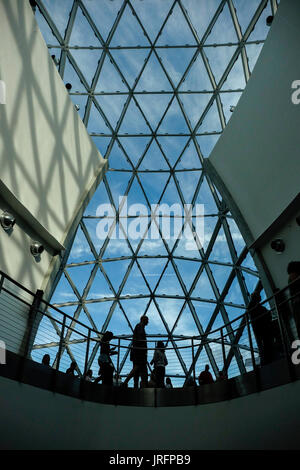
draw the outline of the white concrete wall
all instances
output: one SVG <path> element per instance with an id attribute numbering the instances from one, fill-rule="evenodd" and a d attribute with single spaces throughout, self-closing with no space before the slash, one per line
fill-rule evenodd
<path id="1" fill-rule="evenodd" d="M 293 0 L 282 0 L 268 36 L 247 86 L 224 132 L 220 138 L 209 159 L 247 224 L 255 242 L 273 222 L 278 218 L 299 192 L 300 160 L 299 156 L 300 140 L 299 126 L 300 122 L 300 106 L 292 103 L 292 83 L 300 78 L 299 44 L 300 38 L 300 2 Z M 287 283 L 286 266 L 291 259 L 300 259 L 299 228 L 293 220 L 285 222 L 277 235 L 273 235 L 264 242 L 265 247 L 260 247 L 276 284 L 281 287 Z M 269 247 L 269 242 L 282 232 L 288 232 L 285 254 L 278 256 Z"/>
<path id="2" fill-rule="evenodd" d="M 7 234 L 0 225 L 0 269 L 13 278 L 34 292 L 38 289 L 48 289 L 55 272 L 58 268 L 60 259 L 55 254 L 64 247 L 66 237 L 70 235 L 95 188 L 101 179 L 106 168 L 106 162 L 99 153 L 80 118 L 56 69 L 39 29 L 28 1 L 22 0 L 0 0 L 1 35 L 0 48 L 0 79 L 6 86 L 6 102 L 0 105 L 0 213 L 6 209 L 16 217 L 16 223 L 12 231 Z M 31 239 L 41 242 L 45 247 L 45 251 L 37 261 L 30 253 Z M 0 308 L 0 318 L 6 319 L 6 312 Z M 11 350 L 15 351 L 18 343 L 14 346 L 9 343 Z M 25 323 L 27 313 L 23 312 Z"/>
<path id="3" fill-rule="evenodd" d="M 1 394 L 0 449 L 68 449 L 145 450 L 150 449 L 161 450 L 165 449 L 184 450 L 188 455 L 188 450 L 199 449 L 299 449 L 300 422 L 299 381 L 277 388 L 229 401 L 212 404 L 195 406 L 157 408 L 114 406 L 82 401 L 16 382 L 0 377 Z"/>

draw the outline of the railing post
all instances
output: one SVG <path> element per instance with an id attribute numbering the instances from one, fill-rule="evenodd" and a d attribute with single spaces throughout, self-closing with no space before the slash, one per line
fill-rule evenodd
<path id="1" fill-rule="evenodd" d="M 117 362 L 117 372 L 116 370 L 117 378 L 117 384 L 118 386 L 119 378 L 119 374 L 120 358 L 120 338 L 118 338 L 118 345 Z"/>
<path id="2" fill-rule="evenodd" d="M 248 335 L 250 349 L 252 362 L 253 368 L 255 374 L 257 386 L 258 390 L 260 390 L 260 384 L 258 372 L 257 367 L 255 360 L 254 351 L 251 333 L 250 326 L 249 318 L 249 314 L 247 311 L 246 314 L 245 314 L 247 327 Z"/>
<path id="3" fill-rule="evenodd" d="M 192 358 L 193 370 L 194 388 L 194 395 L 195 405 L 199 404 L 198 403 L 197 389 L 195 369 L 195 362 L 194 345 L 194 340 L 195 339 L 191 338 L 192 348 Z"/>
<path id="4" fill-rule="evenodd" d="M 85 359 L 84 374 L 83 379 L 85 379 L 86 378 L 88 363 L 89 352 L 90 344 L 91 331 L 89 327 L 88 330 L 87 343 Z"/>
<path id="5" fill-rule="evenodd" d="M 225 374 L 226 370 L 225 372 L 226 364 L 226 359 L 225 346 L 224 339 L 223 326 L 221 329 L 221 341 L 222 349 L 223 365 L 223 373 Z"/>
<path id="6" fill-rule="evenodd" d="M 64 314 L 63 319 L 63 320 L 61 332 L 59 346 L 58 352 L 58 356 L 56 366 L 56 370 L 58 371 L 59 369 L 62 352 L 63 345 L 64 339 L 64 335 L 66 319 L 66 317 Z"/>

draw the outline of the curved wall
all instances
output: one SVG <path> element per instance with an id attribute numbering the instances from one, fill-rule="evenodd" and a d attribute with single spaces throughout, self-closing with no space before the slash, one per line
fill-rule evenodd
<path id="1" fill-rule="evenodd" d="M 276 286 L 281 287 L 287 284 L 286 266 L 291 259 L 300 259 L 299 237 L 300 229 L 296 222 L 296 218 L 300 213 L 299 185 L 300 163 L 299 155 L 300 139 L 299 125 L 300 121 L 300 104 L 296 104 L 295 98 L 299 96 L 300 92 L 291 87 L 295 81 L 300 79 L 300 66 L 298 45 L 300 40 L 300 2 L 293 0 L 281 0 L 279 7 L 270 31 L 246 88 L 226 128 L 211 154 L 207 163 L 212 176 L 227 200 L 230 208 L 248 245 L 254 252 L 260 252 Z M 279 237 L 285 241 L 286 249 L 280 256 L 270 248 L 270 241 Z"/>
<path id="2" fill-rule="evenodd" d="M 126 449 L 143 450 L 151 449 L 161 450 L 165 449 L 184 450 L 203 449 L 299 449 L 300 420 L 299 381 L 259 393 L 225 402 L 195 406 L 156 408 L 103 405 L 83 401 L 37 388 L 0 377 L 1 397 L 0 448 L 5 449 L 91 449 L 122 450 Z"/>

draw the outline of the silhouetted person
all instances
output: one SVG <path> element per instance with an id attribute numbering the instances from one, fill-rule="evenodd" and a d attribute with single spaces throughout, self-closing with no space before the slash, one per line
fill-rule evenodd
<path id="1" fill-rule="evenodd" d="M 168 363 L 164 350 L 165 348 L 163 341 L 157 341 L 157 346 L 154 352 L 153 358 L 150 363 L 150 364 L 154 364 L 154 372 L 156 380 L 156 386 L 159 387 L 164 388 L 165 367 Z"/>
<path id="2" fill-rule="evenodd" d="M 93 373 L 91 369 L 89 369 L 86 374 L 85 379 L 87 381 L 92 382 L 93 378 L 92 375 Z"/>
<path id="3" fill-rule="evenodd" d="M 52 367 L 50 365 L 50 356 L 49 354 L 45 354 L 42 359 L 42 364 L 48 367 Z"/>
<path id="4" fill-rule="evenodd" d="M 134 388 L 138 388 L 139 377 L 141 377 L 141 387 L 147 387 L 147 348 L 145 328 L 149 321 L 147 316 L 143 315 L 140 319 L 140 322 L 135 326 L 133 334 L 132 346 L 130 355 L 130 359 L 133 363 L 133 367 L 131 371 L 125 380 L 122 386 L 127 386 L 129 381 L 133 376 L 134 380 Z"/>
<path id="5" fill-rule="evenodd" d="M 199 385 L 203 385 L 213 383 L 214 381 L 212 376 L 210 372 L 209 371 L 209 365 L 206 365 L 205 368 L 205 370 L 201 372 L 198 379 L 199 383 Z"/>
<path id="6" fill-rule="evenodd" d="M 73 376 L 75 376 L 76 362 L 74 361 L 72 361 L 69 368 L 66 370 L 66 374 Z"/>
<path id="7" fill-rule="evenodd" d="M 99 371 L 99 377 L 95 381 L 97 384 L 102 378 L 102 384 L 112 386 L 113 384 L 113 378 L 114 366 L 111 360 L 110 356 L 118 353 L 113 350 L 116 348 L 111 348 L 109 342 L 113 337 L 113 333 L 110 331 L 106 331 L 103 335 L 101 339 L 100 346 L 100 355 L 98 359 L 98 363 L 100 368 Z"/>
<path id="8" fill-rule="evenodd" d="M 248 306 L 249 316 L 259 352 L 261 365 L 265 365 L 271 362 L 274 358 L 275 341 L 272 320 L 271 312 L 262 305 L 260 304 L 261 298 L 260 292 L 263 288 L 260 281 L 252 294 Z"/>
<path id="9" fill-rule="evenodd" d="M 173 386 L 170 378 L 168 377 L 167 376 L 166 381 L 165 387 L 168 388 L 173 388 Z"/>
<path id="10" fill-rule="evenodd" d="M 288 283 L 291 284 L 289 288 L 291 300 L 290 301 L 291 308 L 295 322 L 298 336 L 300 339 L 300 261 L 293 261 L 288 264 L 287 270 L 288 276 Z"/>

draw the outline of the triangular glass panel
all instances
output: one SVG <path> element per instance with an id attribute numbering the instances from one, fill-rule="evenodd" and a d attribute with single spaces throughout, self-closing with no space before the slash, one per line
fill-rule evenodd
<path id="1" fill-rule="evenodd" d="M 184 299 L 171 299 L 157 298 L 156 301 L 159 308 L 168 326 L 169 330 L 172 330 L 184 303 Z M 185 334 L 184 330 L 180 334 Z M 180 333 L 178 331 L 177 334 L 179 334 Z"/>
<path id="2" fill-rule="evenodd" d="M 120 3 L 115 1 L 105 2 L 101 2 L 101 14 L 99 14 L 99 6 L 98 2 L 93 2 L 89 1 L 85 2 L 85 6 L 98 29 L 103 39 L 105 40 L 109 34 L 114 23 L 117 17 L 117 15 L 120 9 Z"/>
<path id="3" fill-rule="evenodd" d="M 108 120 L 110 124 L 114 130 L 118 123 L 119 125 L 119 120 L 122 110 L 125 105 L 127 99 L 128 99 L 127 95 L 101 95 L 97 97 L 97 100 Z"/>
<path id="4" fill-rule="evenodd" d="M 96 327 L 97 331 L 102 331 L 103 327 L 103 326 L 112 306 L 115 303 L 111 301 L 100 301 L 97 303 L 87 303 L 86 302 L 85 307 L 88 311 Z M 92 336 L 94 337 L 97 335 L 93 334 Z"/>
<path id="5" fill-rule="evenodd" d="M 216 101 L 214 101 L 206 114 L 202 119 L 200 127 L 198 127 L 198 133 L 216 132 L 220 132 L 222 129 L 220 118 L 220 117 L 217 106 Z"/>
<path id="6" fill-rule="evenodd" d="M 204 213 L 205 215 L 212 214 L 218 214 L 218 210 L 210 188 L 207 182 L 206 178 L 204 178 L 199 191 L 198 195 L 196 199 L 196 204 L 203 204 L 204 206 Z"/>
<path id="7" fill-rule="evenodd" d="M 44 17 L 40 12 L 38 8 L 37 7 L 35 14 L 35 18 L 38 24 L 40 30 L 47 45 L 59 45 L 59 42 L 54 35 L 50 27 L 46 21 Z M 55 55 L 57 60 L 58 59 L 59 59 L 60 54 L 57 53 L 56 49 L 49 49 L 50 56 L 51 55 Z"/>
<path id="8" fill-rule="evenodd" d="M 145 120 L 141 112 L 136 103 L 132 98 L 126 111 L 126 114 L 122 123 L 119 130 L 120 133 L 139 134 L 150 134 L 150 129 Z"/>
<path id="9" fill-rule="evenodd" d="M 179 161 L 176 166 L 176 170 L 183 169 L 200 169 L 202 165 L 198 154 L 193 141 L 191 141 L 187 146 L 182 155 Z"/>
<path id="10" fill-rule="evenodd" d="M 133 139 L 129 137 L 121 137 L 118 139 L 121 145 L 124 149 L 128 156 L 134 167 L 137 167 L 138 163 L 145 151 L 149 145 L 150 141 L 149 137 L 144 137 L 140 136 L 138 137 Z M 125 118 L 126 120 L 126 115 Z"/>
<path id="11" fill-rule="evenodd" d="M 244 89 L 246 85 L 245 77 L 242 63 L 241 54 L 240 54 L 234 64 L 231 70 L 228 75 L 226 80 L 223 85 L 222 90 L 231 90 Z"/>
<path id="12" fill-rule="evenodd" d="M 251 73 L 252 73 L 255 65 L 261 52 L 263 45 L 264 44 L 247 44 L 246 47 L 246 52 Z"/>
<path id="13" fill-rule="evenodd" d="M 98 50 L 76 49 L 72 49 L 71 54 L 75 60 L 76 63 L 86 80 L 89 86 L 91 86 L 98 64 L 99 52 Z"/>
<path id="14" fill-rule="evenodd" d="M 69 302 L 74 302 L 72 301 L 78 302 L 78 298 L 74 292 L 72 288 L 65 275 L 64 273 L 61 277 L 59 282 L 51 299 L 51 303 L 54 304 Z"/>
<path id="15" fill-rule="evenodd" d="M 167 334 L 166 328 L 160 316 L 157 308 L 154 302 L 152 300 L 146 313 L 149 319 L 149 322 L 146 328 L 146 332 L 148 335 Z M 156 342 L 155 338 L 147 338 L 148 356 L 148 362 L 152 359 Z"/>
<path id="16" fill-rule="evenodd" d="M 211 68 L 215 78 L 216 84 L 218 84 L 228 65 L 236 49 L 236 46 L 222 46 L 214 48 L 210 47 L 205 49 L 205 52 L 209 61 Z"/>
<path id="17" fill-rule="evenodd" d="M 111 283 L 116 291 L 116 293 L 119 289 L 121 283 L 127 271 L 127 269 L 130 263 L 130 260 L 126 259 L 125 260 L 121 260 L 105 262 L 103 264 L 103 268 L 106 274 L 109 278 Z"/>
<path id="18" fill-rule="evenodd" d="M 166 269 L 160 282 L 158 287 L 155 292 L 157 294 L 165 295 L 167 296 L 172 295 L 176 296 L 177 295 L 184 295 L 176 274 L 173 267 L 171 263 L 169 263 Z"/>
<path id="19" fill-rule="evenodd" d="M 207 91 L 212 90 L 212 85 L 207 71 L 202 58 L 201 54 L 198 55 L 184 81 L 180 87 L 180 91 Z"/>
<path id="20" fill-rule="evenodd" d="M 124 315 L 119 305 L 116 305 L 116 307 L 114 310 L 108 326 L 107 328 L 108 330 L 113 332 L 114 335 L 131 335 L 132 331 L 129 325 L 127 320 Z M 119 342 L 115 339 L 114 338 L 111 342 L 112 345 L 116 346 Z M 126 348 L 120 348 L 121 352 L 120 359 L 123 355 L 124 357 L 125 349 Z M 126 341 L 123 341 L 123 346 L 127 346 L 130 344 Z"/>
<path id="21" fill-rule="evenodd" d="M 191 297 L 198 297 L 203 299 L 207 298 L 205 299 L 215 300 L 215 297 L 214 292 L 211 286 L 209 279 L 205 270 L 203 270 L 194 288 L 191 293 Z"/>
<path id="22" fill-rule="evenodd" d="M 241 27 L 242 33 L 244 34 L 248 27 L 250 22 L 254 15 L 258 7 L 261 2 L 260 0 L 254 0 L 250 2 L 246 0 L 238 0 L 240 1 L 235 1 L 235 6 L 239 23 Z"/>
<path id="23" fill-rule="evenodd" d="M 106 248 L 103 255 L 103 259 L 109 259 L 119 257 L 128 256 L 132 255 L 132 252 L 129 247 L 128 244 L 127 240 L 124 238 L 119 238 L 125 236 L 123 232 L 117 227 L 116 233 L 118 233 L 120 237 L 116 238 L 112 238 L 110 239 Z"/>
<path id="24" fill-rule="evenodd" d="M 197 140 L 199 144 L 201 152 L 205 158 L 208 158 L 213 149 L 217 142 L 220 136 L 220 135 L 216 134 L 218 135 L 197 136 Z"/>
<path id="25" fill-rule="evenodd" d="M 109 171 L 106 173 L 106 177 L 109 187 L 110 191 L 117 209 L 118 209 L 119 205 L 119 198 L 122 198 L 125 194 L 128 188 L 129 183 L 133 175 L 129 172 L 113 171 L 113 172 Z"/>
<path id="26" fill-rule="evenodd" d="M 109 124 L 109 121 L 104 119 L 101 115 L 97 108 L 96 108 L 94 102 L 91 107 L 91 109 L 88 123 L 87 128 L 88 132 L 93 133 L 112 134 L 112 129 Z"/>
<path id="27" fill-rule="evenodd" d="M 77 73 L 71 64 L 68 58 L 67 57 L 65 65 L 64 76 L 63 78 L 65 83 L 71 83 L 72 87 L 71 93 L 72 92 L 88 93 L 85 87 L 81 81 Z"/>
<path id="28" fill-rule="evenodd" d="M 148 206 L 140 184 L 137 178 L 134 178 L 133 182 L 128 194 L 127 201 L 129 215 L 135 216 L 137 217 L 140 215 L 150 215 L 150 210 Z M 139 204 L 138 205 L 140 204 L 144 206 L 143 208 L 136 207 L 136 208 L 132 206 Z"/>
<path id="29" fill-rule="evenodd" d="M 101 45 L 100 41 L 99 41 L 91 27 L 91 26 L 80 8 L 78 8 L 76 14 L 69 42 L 70 46 L 91 46 L 100 47 Z M 98 50 L 98 55 L 100 55 L 99 52 Z"/>
<path id="30" fill-rule="evenodd" d="M 152 291 L 155 289 L 155 288 L 167 261 L 166 259 L 152 258 L 149 257 L 149 259 L 145 258 L 141 258 L 137 260 Z"/>
<path id="31" fill-rule="evenodd" d="M 102 181 L 97 188 L 91 200 L 85 210 L 84 215 L 85 216 L 89 215 L 94 216 L 96 215 L 96 212 L 99 205 L 104 204 L 110 204 L 110 201 L 103 181 Z"/>
<path id="32" fill-rule="evenodd" d="M 120 302 L 124 310 L 133 329 L 136 325 L 136 324 L 140 322 L 140 317 L 146 313 L 148 316 L 148 310 L 146 311 L 146 309 L 149 303 L 149 298 L 137 298 L 133 299 L 122 299 Z M 149 326 L 146 327 L 146 333 L 149 333 L 148 329 L 149 329 L 150 324 L 151 320 L 149 315 Z"/>
<path id="33" fill-rule="evenodd" d="M 158 203 L 163 191 L 167 181 L 169 177 L 169 172 L 162 172 L 158 173 L 158 172 L 153 173 L 149 172 L 143 172 L 145 173 L 139 172 L 139 178 L 143 187 L 147 197 L 150 204 L 156 204 Z M 155 179 L 155 185 L 152 184 Z"/>
<path id="34" fill-rule="evenodd" d="M 201 40 L 205 33 L 212 19 L 216 12 L 219 2 L 198 2 L 196 3 L 192 0 L 182 0 L 183 5 L 187 11 L 189 17 L 192 21 L 193 25 L 195 28 L 199 38 Z"/>
<path id="35" fill-rule="evenodd" d="M 189 133 L 189 130 L 177 100 L 174 98 L 162 122 L 159 127 L 159 133 L 166 134 L 178 134 Z"/>
<path id="36" fill-rule="evenodd" d="M 157 58 L 153 52 L 152 53 L 139 80 L 137 85 L 134 91 L 171 91 L 172 89 L 171 85 Z M 159 105 L 159 103 L 156 104 Z"/>
<path id="37" fill-rule="evenodd" d="M 188 305 L 186 305 L 180 317 L 173 326 L 172 330 L 172 334 L 178 335 L 191 336 L 196 336 L 200 334 Z M 191 352 L 190 348 L 188 349 L 183 349 L 180 351 L 182 355 L 186 360 L 186 355 L 189 351 Z M 183 342 L 181 340 L 177 345 L 183 346 Z M 189 341 L 190 346 L 192 341 Z M 173 312 L 176 313 L 178 312 Z"/>
<path id="38" fill-rule="evenodd" d="M 257 267 L 256 267 L 252 257 L 249 251 L 245 259 L 242 263 L 242 266 L 249 268 L 257 272 Z"/>
<path id="39" fill-rule="evenodd" d="M 197 301 L 193 301 L 193 305 L 196 311 L 198 319 L 204 331 L 206 331 L 208 325 L 211 318 L 216 307 L 216 305 L 212 303 L 206 302 Z"/>
<path id="40" fill-rule="evenodd" d="M 139 256 L 167 256 L 167 252 L 166 248 L 162 239 L 160 238 L 155 239 L 151 238 L 152 239 L 147 239 L 143 240 L 141 247 L 138 253 Z"/>
<path id="41" fill-rule="evenodd" d="M 68 268 L 68 272 L 80 295 L 83 295 L 84 291 L 92 273 L 95 268 L 95 264 L 86 264 L 88 265 L 83 265 L 77 266 L 73 268 Z"/>
<path id="42" fill-rule="evenodd" d="M 224 288 L 230 274 L 231 274 L 232 268 L 230 267 L 216 264 L 210 263 L 210 268 L 212 272 L 215 282 L 220 294 L 222 294 Z"/>
<path id="43" fill-rule="evenodd" d="M 120 69 L 122 73 L 130 88 L 132 88 L 137 80 L 146 59 L 149 54 L 149 49 L 130 49 L 122 50 L 115 49 L 110 51 L 116 63 Z"/>
<path id="44" fill-rule="evenodd" d="M 157 45 L 165 45 L 170 44 L 175 45 L 192 44 L 196 44 L 196 41 L 186 20 L 181 9 L 177 2 L 171 12 L 171 14 L 167 20 L 161 33 L 157 41 Z M 174 35 L 174 31 L 176 31 L 176 35 Z"/>
<path id="45" fill-rule="evenodd" d="M 224 300 L 224 302 L 229 303 L 231 303 L 239 305 L 244 305 L 244 300 L 239 283 L 237 277 L 235 277 L 232 283 Z"/>
<path id="46" fill-rule="evenodd" d="M 92 139 L 103 158 L 107 158 L 109 155 L 106 154 L 108 150 L 108 147 L 111 141 L 111 137 L 99 136 L 93 136 L 92 134 L 91 139 Z"/>
<path id="47" fill-rule="evenodd" d="M 195 171 L 185 171 L 183 172 L 176 172 L 175 176 L 178 182 L 184 198 L 186 204 L 190 204 L 191 203 L 195 193 L 196 188 L 199 182 L 199 179 L 201 175 L 201 172 Z"/>
<path id="48" fill-rule="evenodd" d="M 139 295 L 144 294 L 149 295 L 149 290 L 141 273 L 136 263 L 134 263 L 131 269 L 121 294 L 122 296 L 127 295 Z"/>
<path id="49" fill-rule="evenodd" d="M 247 288 L 249 294 L 252 294 L 256 287 L 258 282 L 259 277 L 250 274 L 242 270 L 242 275 L 244 278 Z"/>
<path id="50" fill-rule="evenodd" d="M 156 130 L 169 103 L 171 98 L 171 94 L 154 94 L 150 94 L 136 95 L 137 100 L 145 116 L 154 132 Z"/>
<path id="51" fill-rule="evenodd" d="M 171 7 L 173 0 L 164 0 L 162 3 L 161 0 L 153 0 L 150 2 L 135 2 L 134 7 L 137 14 L 151 40 L 154 41 Z"/>
<path id="52" fill-rule="evenodd" d="M 270 2 L 268 2 L 265 9 L 262 12 L 254 28 L 249 36 L 248 40 L 250 41 L 261 40 L 265 40 L 270 30 L 270 27 L 266 25 L 266 20 L 268 16 L 273 16 L 271 11 Z"/>
<path id="53" fill-rule="evenodd" d="M 186 112 L 193 129 L 199 121 L 211 98 L 212 94 L 202 94 L 194 93 L 192 94 L 180 94 L 180 98 L 184 106 L 185 112 Z M 201 127 L 200 130 L 201 132 Z"/>
<path id="54" fill-rule="evenodd" d="M 101 271 L 100 268 L 98 268 L 92 284 L 90 289 L 87 295 L 86 299 L 94 299 L 92 300 L 100 299 L 104 297 L 111 297 L 114 295 L 107 281 Z"/>
<path id="55" fill-rule="evenodd" d="M 178 268 L 181 277 L 186 287 L 187 291 L 189 291 L 191 286 L 195 279 L 195 278 L 200 266 L 199 262 L 180 259 L 174 259 L 175 263 Z"/>
<path id="56" fill-rule="evenodd" d="M 168 48 L 158 50 L 159 57 L 160 57 L 167 72 L 173 83 L 174 87 L 177 87 L 183 76 L 195 52 L 195 48 L 174 48 L 176 49 Z"/>
<path id="57" fill-rule="evenodd" d="M 95 92 L 128 92 L 128 88 L 114 65 L 112 60 L 111 60 L 108 55 L 105 58 L 96 87 L 95 88 Z"/>
<path id="58" fill-rule="evenodd" d="M 227 240 L 223 227 L 221 227 L 219 231 L 213 246 L 213 248 L 210 254 L 209 259 L 211 261 L 218 261 L 224 263 L 232 263 L 232 257 L 231 255 L 228 247 Z"/>
<path id="59" fill-rule="evenodd" d="M 188 231 L 188 233 L 189 237 L 187 237 L 185 233 L 181 236 L 179 241 L 173 253 L 175 257 L 176 256 L 184 256 L 198 260 L 202 259 L 197 246 L 197 245 L 193 238 L 194 237 L 190 237 L 190 231 Z"/>
<path id="60" fill-rule="evenodd" d="M 89 245 L 85 236 L 80 226 L 79 225 L 70 253 L 68 259 L 68 263 L 77 263 L 86 261 L 90 261 L 94 259 L 94 256 Z"/>
<path id="61" fill-rule="evenodd" d="M 228 217 L 227 220 L 228 224 L 230 228 L 231 234 L 236 251 L 238 256 L 240 255 L 245 246 L 245 242 L 240 232 L 234 219 Z"/>
<path id="62" fill-rule="evenodd" d="M 187 137 L 179 136 L 175 136 L 169 137 L 165 136 L 161 136 L 157 138 L 158 142 L 161 147 L 163 152 L 164 152 L 165 156 L 169 162 L 171 167 L 174 167 L 177 162 L 179 157 L 182 153 L 184 149 L 188 139 Z"/>
<path id="63" fill-rule="evenodd" d="M 122 169 L 131 170 L 131 172 L 133 168 L 123 151 L 120 144 L 116 141 L 115 141 L 109 157 L 109 167 L 113 169 Z"/>
<path id="64" fill-rule="evenodd" d="M 206 43 L 212 44 L 216 43 L 220 43 L 237 42 L 238 38 L 234 26 L 229 9 L 227 4 L 225 4 L 224 7 L 212 29 L 206 41 Z"/>
<path id="65" fill-rule="evenodd" d="M 129 6 L 126 6 L 124 10 L 121 18 L 119 22 L 110 44 L 112 46 L 146 46 L 150 44 L 146 37 L 140 25 L 132 11 Z"/>
<path id="66" fill-rule="evenodd" d="M 163 156 L 161 151 L 156 141 L 157 140 L 153 140 L 144 157 L 142 162 L 139 167 L 139 170 L 168 170 L 169 168 L 168 164 Z"/>
<path id="67" fill-rule="evenodd" d="M 65 32 L 70 13 L 73 6 L 73 0 L 67 0 L 61 3 L 61 1 L 58 9 L 58 3 L 51 0 L 47 0 L 43 2 L 48 12 L 60 33 L 63 38 L 65 37 Z"/>

